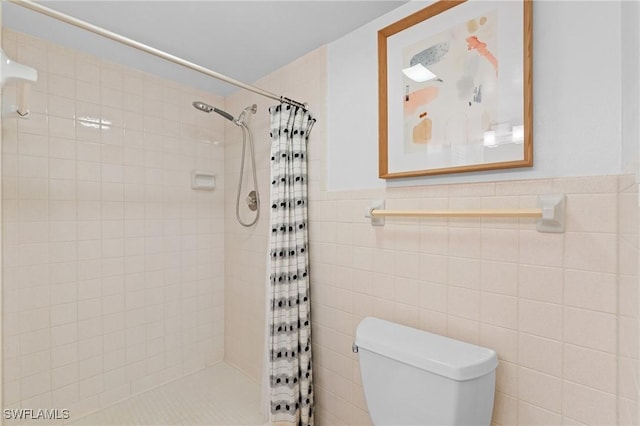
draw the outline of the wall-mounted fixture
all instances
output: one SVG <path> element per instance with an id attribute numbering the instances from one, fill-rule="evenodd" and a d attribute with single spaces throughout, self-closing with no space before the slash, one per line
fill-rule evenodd
<path id="1" fill-rule="evenodd" d="M 16 113 L 20 117 L 25 117 L 29 114 L 28 103 L 29 86 L 27 83 L 36 83 L 38 78 L 37 70 L 28 66 L 15 62 L 8 57 L 2 49 L 0 49 L 0 85 L 3 86 L 10 81 L 18 81 L 16 103 L 15 105 L 10 105 L 7 112 L 12 113 Z"/>
<path id="2" fill-rule="evenodd" d="M 192 189 L 201 190 L 215 190 L 215 177 L 214 173 L 193 170 L 192 173 Z"/>
<path id="3" fill-rule="evenodd" d="M 371 218 L 371 224 L 375 226 L 384 226 L 386 217 L 451 217 L 462 218 L 485 217 L 528 218 L 537 218 L 536 227 L 539 232 L 552 233 L 561 233 L 565 231 L 566 196 L 562 194 L 547 194 L 538 196 L 538 203 L 537 208 L 523 209 L 492 209 L 460 210 L 385 210 L 385 200 L 374 200 L 365 211 L 365 217 Z"/>

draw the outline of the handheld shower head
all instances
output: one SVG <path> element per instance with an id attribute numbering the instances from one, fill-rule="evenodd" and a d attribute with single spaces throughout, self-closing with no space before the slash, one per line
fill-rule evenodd
<path id="1" fill-rule="evenodd" d="M 203 102 L 199 101 L 196 101 L 192 102 L 193 107 L 197 109 L 206 113 L 210 113 L 214 108 L 211 106 Z"/>
<path id="2" fill-rule="evenodd" d="M 246 227 L 254 225 L 257 221 L 259 217 L 260 209 L 259 211 L 260 201 L 258 190 L 254 153 L 254 149 L 251 132 L 245 121 L 247 112 L 254 114 L 257 112 L 257 104 L 244 108 L 236 121 L 229 113 L 216 108 L 201 101 L 194 101 L 192 104 L 194 108 L 206 113 L 215 112 L 234 123 L 241 128 L 243 137 L 240 173 L 236 201 L 236 218 L 241 225 Z M 253 183 L 254 190 L 250 192 L 247 201 L 251 210 L 256 212 L 255 218 L 250 223 L 244 223 L 239 214 L 240 204 L 240 197 L 244 172 L 245 151 L 247 139 L 247 135 L 248 137 L 252 168 Z"/>
<path id="3" fill-rule="evenodd" d="M 234 117 L 230 114 L 224 111 L 205 103 L 201 101 L 195 101 L 191 103 L 195 108 L 206 113 L 215 112 L 219 114 L 230 121 L 235 122 Z"/>

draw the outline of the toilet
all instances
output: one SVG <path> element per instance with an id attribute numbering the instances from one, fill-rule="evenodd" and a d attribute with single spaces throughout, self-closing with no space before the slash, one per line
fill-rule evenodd
<path id="1" fill-rule="evenodd" d="M 357 326 L 354 350 L 358 353 L 362 380 L 366 402 L 373 424 L 377 426 L 390 425 L 439 425 L 490 425 L 493 407 L 497 356 L 495 351 L 449 338 L 368 316 Z"/>

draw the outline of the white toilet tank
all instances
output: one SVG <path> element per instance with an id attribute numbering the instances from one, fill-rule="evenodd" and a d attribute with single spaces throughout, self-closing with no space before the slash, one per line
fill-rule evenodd
<path id="1" fill-rule="evenodd" d="M 359 355 L 360 368 L 366 401 L 371 419 L 376 426 L 389 425 L 399 426 L 404 425 L 490 425 L 494 400 L 495 372 L 497 365 L 497 354 L 492 350 L 368 316 L 357 327 L 355 344 Z"/>

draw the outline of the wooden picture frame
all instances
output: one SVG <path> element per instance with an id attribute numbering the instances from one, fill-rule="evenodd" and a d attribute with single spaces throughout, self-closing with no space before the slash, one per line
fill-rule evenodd
<path id="1" fill-rule="evenodd" d="M 385 179 L 402 178 L 464 172 L 472 172 L 533 166 L 532 105 L 532 0 L 507 1 L 440 0 L 378 31 L 379 107 L 379 177 Z M 417 77 L 412 71 L 425 72 Z"/>

